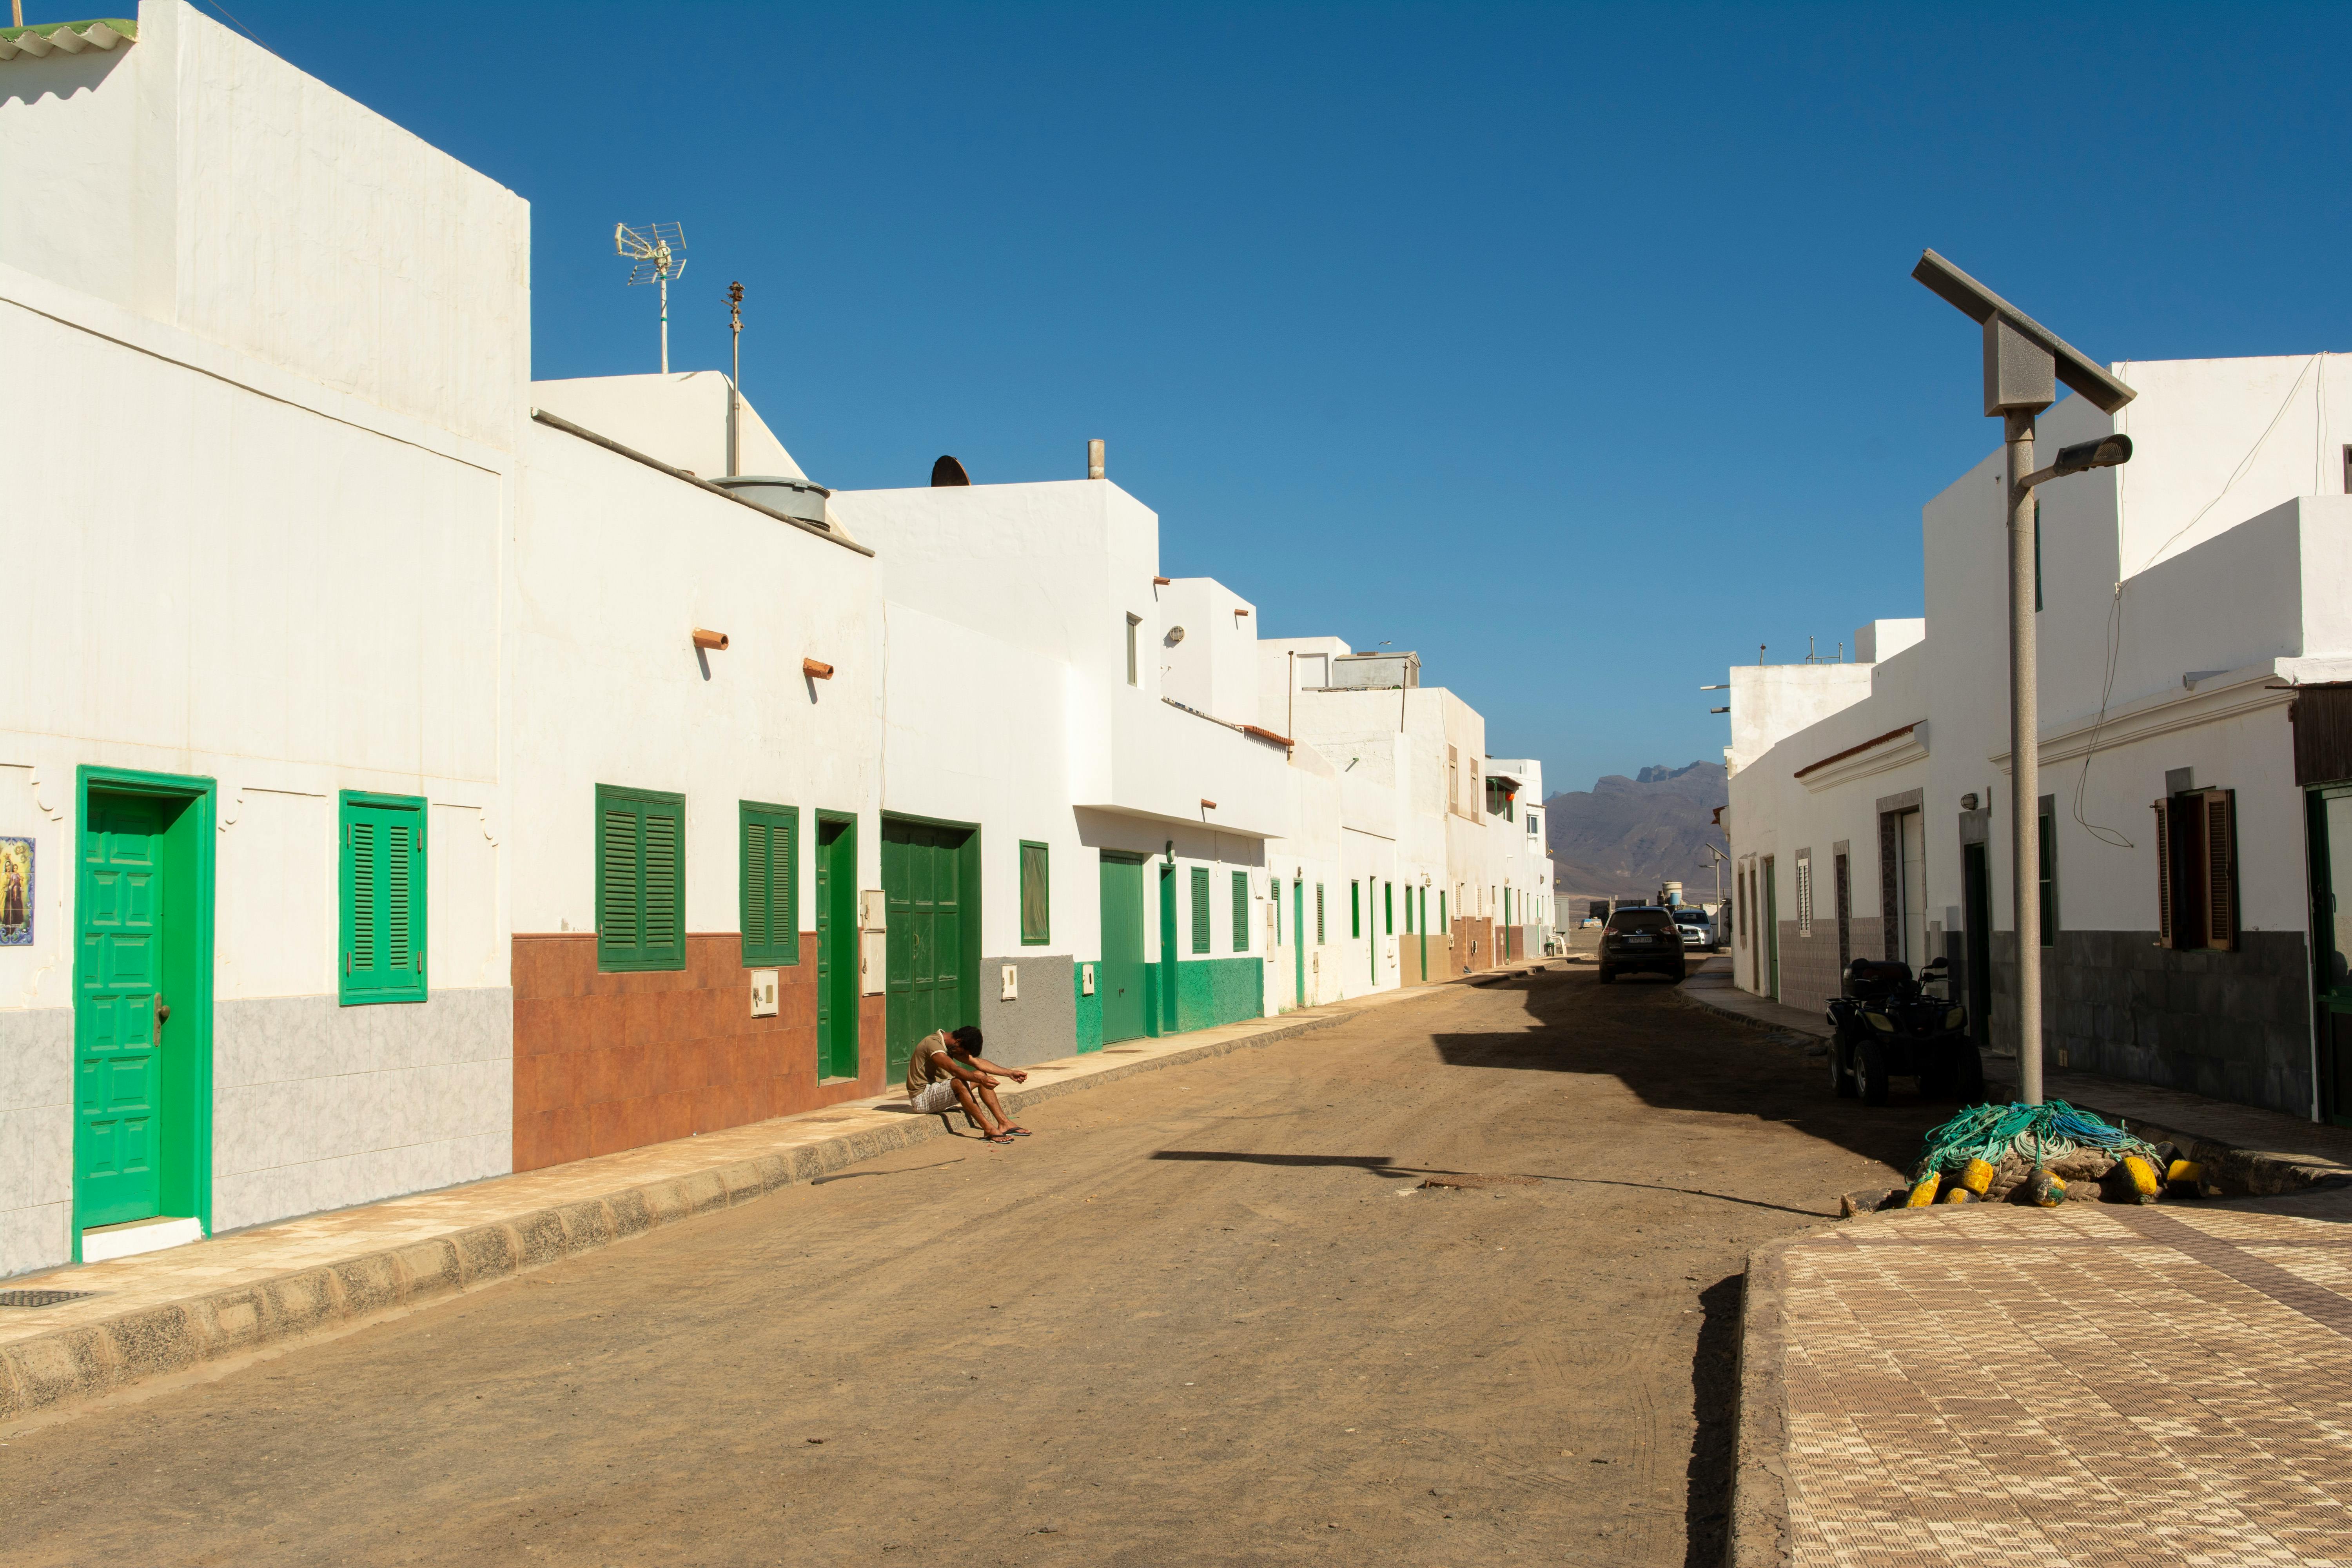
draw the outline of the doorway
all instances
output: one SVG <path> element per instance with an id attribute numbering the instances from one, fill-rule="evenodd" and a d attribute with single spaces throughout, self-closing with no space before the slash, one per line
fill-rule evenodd
<path id="1" fill-rule="evenodd" d="M 1101 1000 L 1104 1041 L 1107 1045 L 1143 1037 L 1147 1031 L 1145 947 L 1142 862 L 1139 858 L 1105 853 L 1100 857 L 1099 878 L 1102 959 L 1098 964 L 1097 993 Z"/>
<path id="2" fill-rule="evenodd" d="M 1927 904 L 1924 816 L 1917 809 L 1902 812 L 1896 818 L 1900 907 L 1899 956 L 1916 974 L 1927 959 L 1926 929 Z"/>
<path id="3" fill-rule="evenodd" d="M 206 1235 L 211 1231 L 213 863 L 214 785 L 210 780 L 88 768 L 81 770 L 77 864 L 74 985 L 75 1080 L 73 1258 L 81 1260 L 84 1230 L 159 1218 L 194 1218 Z"/>
<path id="4" fill-rule="evenodd" d="M 817 1072 L 819 1079 L 855 1079 L 859 1076 L 859 1027 L 856 821 L 852 816 L 820 811 L 817 815 L 817 850 L 815 863 L 815 929 L 817 939 Z"/>
<path id="5" fill-rule="evenodd" d="M 1969 1008 L 1972 1037 L 1981 1050 L 1991 1048 L 1992 982 L 1990 951 L 1991 900 L 1987 846 L 1980 842 L 1962 845 L 1966 979 L 1966 1004 Z"/>
<path id="6" fill-rule="evenodd" d="M 895 1082 L 903 1072 L 916 1042 L 932 1033 L 977 1021 L 978 911 L 976 860 L 980 837 L 975 826 L 887 816 L 882 825 L 882 883 L 887 908 L 886 1078 Z"/>
<path id="7" fill-rule="evenodd" d="M 1778 933 L 1777 877 L 1774 858 L 1768 857 L 1763 859 L 1763 892 L 1760 925 L 1764 940 L 1766 994 L 1777 1002 L 1781 995 Z"/>
<path id="8" fill-rule="evenodd" d="M 2352 784 L 2338 784 L 2307 792 L 2307 837 L 2313 895 L 2312 949 L 2316 1005 L 2317 1063 L 2321 1115 L 2337 1126 L 2352 1127 Z"/>
<path id="9" fill-rule="evenodd" d="M 1303 879 L 1293 879 L 1292 947 L 1294 962 L 1294 1006 L 1303 1007 L 1309 1005 L 1306 988 L 1306 947 Z"/>

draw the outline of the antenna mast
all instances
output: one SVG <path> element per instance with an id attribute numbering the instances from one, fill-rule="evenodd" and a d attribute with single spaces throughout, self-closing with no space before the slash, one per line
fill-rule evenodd
<path id="1" fill-rule="evenodd" d="M 633 286 L 653 281 L 659 285 L 661 370 L 666 375 L 669 370 L 667 331 L 667 288 L 672 278 L 682 276 L 686 262 L 682 225 L 656 223 L 639 230 L 623 223 L 614 227 L 615 254 L 635 263 L 626 282 Z"/>
<path id="2" fill-rule="evenodd" d="M 729 477 L 740 474 L 740 384 L 742 285 L 738 280 L 730 282 L 728 292 L 733 348 L 729 427 Z"/>

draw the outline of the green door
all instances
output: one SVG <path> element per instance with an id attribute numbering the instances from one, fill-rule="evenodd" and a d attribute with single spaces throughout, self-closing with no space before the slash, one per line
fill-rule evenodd
<path id="1" fill-rule="evenodd" d="M 857 930 L 855 907 L 856 878 L 856 832 L 853 821 L 829 818 L 820 813 L 815 868 L 815 928 L 817 938 L 817 1056 L 819 1079 L 855 1079 L 859 1073 Z"/>
<path id="2" fill-rule="evenodd" d="M 2307 792 L 2307 831 L 2314 906 L 2312 952 L 2317 1001 L 2317 1057 L 2321 1113 L 2336 1125 L 2352 1127 L 2352 784 L 2339 784 Z"/>
<path id="3" fill-rule="evenodd" d="M 888 905 L 887 1075 L 894 1082 L 902 1074 L 916 1042 L 933 1031 L 971 1023 L 976 1009 L 976 975 L 965 973 L 963 852 L 973 830 L 886 819 L 883 827 L 883 884 Z"/>
<path id="4" fill-rule="evenodd" d="M 1101 1003 L 1105 1042 L 1108 1044 L 1142 1037 L 1147 1033 L 1147 1011 L 1142 864 L 1138 860 L 1115 858 L 1106 854 L 1099 864 L 1102 959 L 1097 966 L 1097 994 Z"/>
<path id="5" fill-rule="evenodd" d="M 1780 997 L 1780 981 L 1778 947 L 1777 888 L 1775 865 L 1772 858 L 1766 858 L 1763 863 L 1764 888 L 1761 922 L 1765 964 L 1764 982 L 1767 994 L 1777 1002 Z"/>
<path id="6" fill-rule="evenodd" d="M 1292 887 L 1293 904 L 1294 1006 L 1307 1006 L 1306 987 L 1306 930 L 1304 911 L 1304 880 L 1294 880 Z"/>
<path id="7" fill-rule="evenodd" d="M 163 1012 L 159 1005 L 163 946 L 163 802 L 152 798 L 92 795 L 84 835 L 77 899 L 77 1032 L 78 1200 L 79 1225 L 88 1228 L 160 1215 L 163 1091 Z"/>
<path id="8" fill-rule="evenodd" d="M 1178 962 L 1176 876 L 1174 866 L 1164 862 L 1160 866 L 1159 885 L 1160 931 L 1159 994 L 1152 1034 L 1177 1033 L 1176 984 Z"/>

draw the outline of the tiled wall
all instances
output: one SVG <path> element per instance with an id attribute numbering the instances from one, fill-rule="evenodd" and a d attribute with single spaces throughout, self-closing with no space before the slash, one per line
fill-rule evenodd
<path id="1" fill-rule="evenodd" d="M 1494 943 L 1496 923 L 1490 919 L 1460 918 L 1453 921 L 1453 947 L 1451 973 L 1459 973 L 1466 967 L 1471 973 L 1493 968 L 1496 961 Z M 1434 966 L 1436 955 L 1433 952 L 1432 961 Z"/>
<path id="2" fill-rule="evenodd" d="M 1815 916 L 1811 937 L 1799 937 L 1797 921 L 1784 921 L 1780 924 L 1780 1000 L 1787 1005 L 1809 1010 L 1823 1010 L 1829 998 L 1841 994 L 1843 985 L 1835 918 Z M 1850 957 L 1874 960 L 1882 955 L 1884 938 L 1880 917 L 1850 917 Z"/>
<path id="3" fill-rule="evenodd" d="M 518 935 L 514 940 L 513 1168 L 527 1170 L 778 1117 L 878 1092 L 884 1088 L 885 996 L 860 997 L 860 1079 L 819 1085 L 816 1075 L 816 935 L 803 932 L 799 966 L 779 969 L 778 1015 L 753 1018 L 750 1005 L 750 972 L 740 963 L 740 939 L 733 933 L 688 935 L 683 971 L 607 974 L 597 971 L 593 933 Z"/>

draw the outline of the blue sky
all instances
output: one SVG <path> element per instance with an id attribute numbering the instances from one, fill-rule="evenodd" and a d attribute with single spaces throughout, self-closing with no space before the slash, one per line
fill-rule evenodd
<path id="1" fill-rule="evenodd" d="M 1483 709 L 1495 752 L 1541 756 L 1555 792 L 1645 764 L 1717 757 L 1727 731 L 1699 688 L 1733 662 L 1828 651 L 1867 618 L 1920 613 L 1918 507 L 1999 438 L 1978 407 L 1974 329 L 1906 277 L 1923 244 L 1944 251 L 2102 361 L 2344 349 L 2347 10 L 2279 6 L 2039 10 L 2013 26 L 2023 58 L 2003 68 L 2004 29 L 1986 7 L 1286 5 L 1254 7 L 321 5 L 234 0 L 235 16 L 272 49 L 518 191 L 534 205 L 535 374 L 577 376 L 656 369 L 655 305 L 610 253 L 614 222 L 682 221 L 691 268 L 673 298 L 673 367 L 724 364 L 726 282 L 746 284 L 745 389 L 814 478 L 840 488 L 924 483 L 933 457 L 952 451 L 981 482 L 1078 476 L 1087 437 L 1108 438 L 1111 476 L 1160 512 L 1164 571 L 1217 575 L 1263 605 L 1264 631 L 1419 648 L 1425 675 Z"/>

